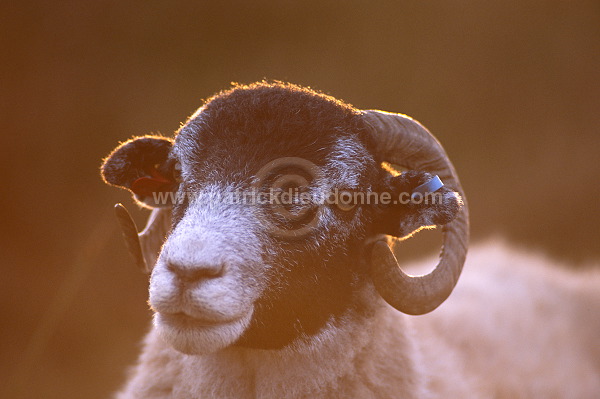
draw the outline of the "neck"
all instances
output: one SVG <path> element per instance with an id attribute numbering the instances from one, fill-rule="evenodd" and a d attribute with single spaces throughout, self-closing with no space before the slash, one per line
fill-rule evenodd
<path id="1" fill-rule="evenodd" d="M 145 396 L 152 396 L 151 386 L 162 391 L 169 389 L 173 398 L 186 397 L 286 398 L 305 397 L 317 398 L 338 397 L 417 397 L 420 390 L 419 372 L 415 368 L 417 352 L 413 345 L 404 317 L 383 303 L 379 297 L 369 293 L 370 315 L 358 317 L 348 314 L 330 322 L 318 333 L 304 340 L 300 340 L 281 350 L 262 350 L 233 347 L 211 354 L 200 356 L 185 355 L 174 350 L 160 340 L 153 330 L 148 336 L 145 349 L 135 374 L 122 397 L 131 398 L 125 393 L 143 390 Z M 162 367 L 158 374 L 156 367 Z"/>

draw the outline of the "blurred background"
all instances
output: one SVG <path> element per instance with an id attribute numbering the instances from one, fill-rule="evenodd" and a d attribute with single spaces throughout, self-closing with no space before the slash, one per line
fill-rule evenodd
<path id="1" fill-rule="evenodd" d="M 421 121 L 441 140 L 456 165 L 470 200 L 473 242 L 501 235 L 517 246 L 547 253 L 576 267 L 600 257 L 598 222 L 600 127 L 600 4 L 596 1 L 378 1 L 238 1 L 27 1 L 0 4 L 0 123 L 3 140 L 0 168 L 2 179 L 0 246 L 0 396 L 8 398 L 105 398 L 124 382 L 126 368 L 136 360 L 140 338 L 148 328 L 150 316 L 146 303 L 146 278 L 132 266 L 113 217 L 112 204 L 122 202 L 134 209 L 127 193 L 103 185 L 98 173 L 100 162 L 122 139 L 153 132 L 169 135 L 209 96 L 235 82 L 247 83 L 265 78 L 285 80 L 319 89 L 361 108 L 374 108 L 405 113 Z M 141 224 L 145 212 L 132 209 Z"/>

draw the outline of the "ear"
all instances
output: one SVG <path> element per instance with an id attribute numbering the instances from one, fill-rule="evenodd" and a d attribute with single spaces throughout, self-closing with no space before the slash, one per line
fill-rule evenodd
<path id="1" fill-rule="evenodd" d="M 431 193 L 410 198 L 416 188 L 436 178 L 429 173 L 418 171 L 407 171 L 395 177 L 386 172 L 379 190 L 380 193 L 390 193 L 390 201 L 386 204 L 379 204 L 376 209 L 374 217 L 374 234 L 385 234 L 401 238 L 409 236 L 424 228 L 431 228 L 451 222 L 457 215 L 462 205 L 462 201 L 459 194 L 444 186 Z"/>
<path id="2" fill-rule="evenodd" d="M 168 207 L 172 205 L 173 197 L 167 193 L 176 191 L 178 185 L 173 173 L 173 162 L 169 162 L 168 158 L 173 142 L 168 138 L 157 136 L 144 136 L 131 139 L 118 146 L 103 162 L 100 170 L 105 183 L 130 190 L 134 195 L 134 199 L 142 205 L 149 207 Z"/>

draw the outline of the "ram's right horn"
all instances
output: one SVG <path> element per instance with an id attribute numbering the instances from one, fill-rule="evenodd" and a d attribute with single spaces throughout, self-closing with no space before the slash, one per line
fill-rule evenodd
<path id="1" fill-rule="evenodd" d="M 129 251 L 137 267 L 145 273 L 149 274 L 152 270 L 156 262 L 165 238 L 169 231 L 171 223 L 171 212 L 170 208 L 156 208 L 152 210 L 146 226 L 143 231 L 139 233 L 136 225 L 128 211 L 121 203 L 115 204 L 115 212 L 123 233 L 124 238 Z"/>

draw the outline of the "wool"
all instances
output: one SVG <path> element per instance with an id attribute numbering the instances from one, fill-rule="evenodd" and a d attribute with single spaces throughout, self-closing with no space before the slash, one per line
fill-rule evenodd
<path id="1" fill-rule="evenodd" d="M 153 328 L 146 338 L 140 359 L 118 399 L 149 398 L 422 398 L 594 398 L 600 390 L 600 355 L 597 344 L 597 335 L 600 330 L 600 273 L 597 268 L 575 272 L 541 255 L 518 250 L 500 241 L 491 241 L 474 246 L 465 265 L 462 278 L 451 297 L 432 313 L 415 317 L 403 315 L 382 302 L 372 287 L 365 287 L 363 299 L 371 315 L 362 317 L 348 314 L 336 323 L 330 323 L 315 336 L 281 350 L 265 350 L 233 347 L 208 355 L 198 356 L 182 354 L 163 342 Z M 419 271 L 432 261 L 428 259 L 407 266 L 408 270 Z"/>
<path id="2" fill-rule="evenodd" d="M 371 317 L 358 317 L 350 312 L 338 321 L 328 323 L 318 334 L 280 350 L 266 350 L 232 347 L 210 354 L 199 356 L 182 354 L 164 343 L 153 328 L 148 335 L 138 365 L 134 368 L 132 377 L 122 392 L 118 395 L 119 399 L 164 397 L 177 398 L 340 398 L 344 397 L 377 398 L 423 398 L 425 394 L 425 382 L 419 373 L 418 354 L 411 330 L 410 321 L 384 303 L 377 295 L 372 286 L 364 290 L 364 305 L 372 311 Z M 166 373 L 157 378 L 157 368 L 164 368 Z"/>
<path id="3" fill-rule="evenodd" d="M 400 196 L 434 178 L 424 170 L 408 170 L 398 175 L 383 166 L 363 113 L 346 103 L 310 89 L 280 82 L 260 82 L 250 85 L 237 85 L 208 99 L 177 132 L 174 140 L 154 136 L 139 137 L 121 144 L 104 162 L 102 172 L 106 182 L 132 191 L 135 199 L 151 207 L 158 206 L 147 198 L 151 188 L 184 198 L 164 205 L 172 208 L 172 225 L 164 240 L 152 271 L 148 301 L 155 315 L 141 355 L 118 398 L 440 398 L 589 397 L 599 390 L 599 352 L 594 342 L 600 329 L 599 313 L 598 272 L 580 276 L 547 266 L 554 262 L 537 255 L 524 254 L 498 242 L 476 247 L 466 265 L 463 277 L 450 299 L 431 314 L 417 317 L 404 316 L 384 302 L 373 286 L 370 272 L 373 241 L 384 234 L 407 238 L 421 229 L 453 222 L 463 207 L 461 195 L 444 186 L 438 190 L 440 203 L 320 204 L 286 204 L 281 213 L 271 204 L 247 204 L 223 200 L 240 191 L 256 189 L 263 194 L 280 179 L 297 182 L 303 192 L 326 195 L 335 190 Z M 294 220 L 295 210 L 308 211 Z M 444 170 L 436 170 L 444 180 L 449 177 Z M 285 233 L 303 231 L 301 237 Z"/>

